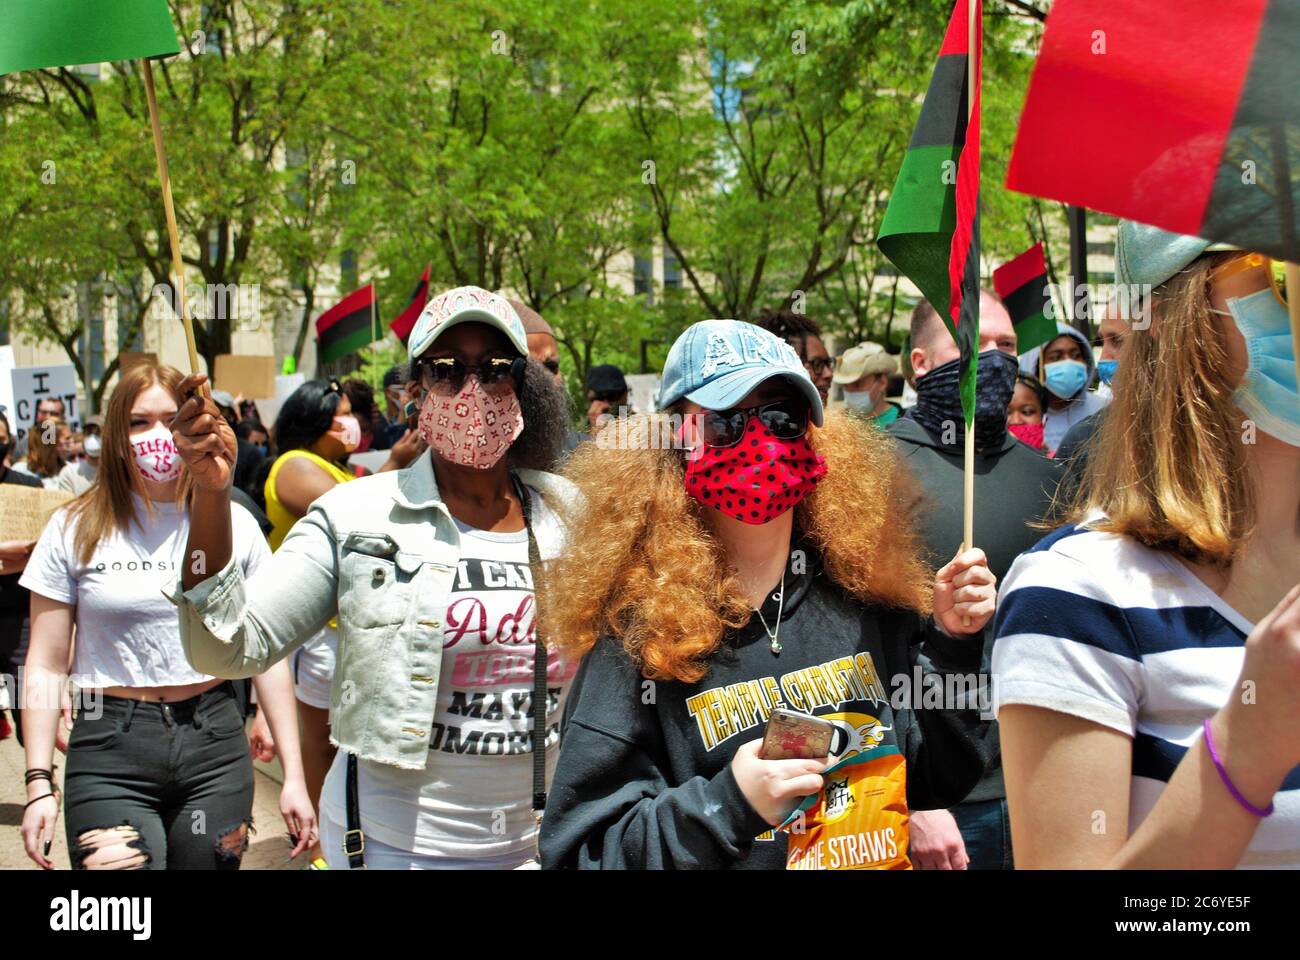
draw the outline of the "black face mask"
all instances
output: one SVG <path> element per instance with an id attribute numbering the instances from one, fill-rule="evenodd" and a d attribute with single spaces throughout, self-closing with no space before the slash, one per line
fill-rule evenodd
<path id="1" fill-rule="evenodd" d="M 13 446 L 12 441 L 7 441 L 0 444 L 0 464 L 2 464 L 9 454 Z"/>
<path id="2" fill-rule="evenodd" d="M 1005 442 L 1007 410 L 1014 391 L 1018 363 L 1016 358 L 1003 351 L 994 349 L 979 354 L 976 388 L 975 443 L 977 449 L 984 450 L 1001 446 Z M 952 446 L 961 448 L 965 441 L 965 423 L 959 391 L 960 359 L 955 359 L 934 369 L 916 381 L 917 402 L 910 413 L 933 437 L 942 438 L 950 435 L 954 438 Z"/>

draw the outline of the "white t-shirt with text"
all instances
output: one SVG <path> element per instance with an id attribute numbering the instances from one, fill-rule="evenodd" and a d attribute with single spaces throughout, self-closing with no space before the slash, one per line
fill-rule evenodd
<path id="1" fill-rule="evenodd" d="M 536 828 L 532 812 L 532 693 L 534 682 L 534 572 L 529 568 L 527 532 L 496 533 L 478 530 L 458 522 L 462 553 L 444 617 L 444 640 L 438 698 L 431 729 L 427 768 L 415 771 L 364 761 L 358 764 L 358 791 L 363 831 L 383 843 L 422 856 L 444 858 L 468 867 L 474 861 L 522 860 L 532 855 Z M 577 666 L 550 654 L 546 738 L 548 779 L 558 757 L 560 720 L 566 695 Z M 543 562 L 559 554 L 564 536 L 558 519 L 535 492 L 530 490 L 535 535 Z M 340 752 L 321 791 L 323 812 L 337 822 L 344 822 L 345 758 Z"/>
<path id="2" fill-rule="evenodd" d="M 71 674 L 75 684 L 86 689 L 110 686 L 145 687 L 187 685 L 212 679 L 191 667 L 181 646 L 177 608 L 162 591 L 174 586 L 182 569 L 189 532 L 188 509 L 173 502 L 150 501 L 135 495 L 138 522 L 125 533 L 115 532 L 97 544 L 87 564 L 77 559 L 74 538 L 77 522 L 62 508 L 45 527 L 19 583 L 41 596 L 74 606 L 76 630 Z M 233 550 L 246 578 L 271 554 L 256 521 L 244 508 L 232 503 Z"/>

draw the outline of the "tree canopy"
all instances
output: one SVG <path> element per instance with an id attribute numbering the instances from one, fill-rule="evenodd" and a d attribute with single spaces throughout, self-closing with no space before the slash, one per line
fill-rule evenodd
<path id="1" fill-rule="evenodd" d="M 382 319 L 397 315 L 427 262 L 433 290 L 468 283 L 513 291 L 555 326 L 574 387 L 594 362 L 638 369 L 644 340 L 653 367 L 682 326 L 709 316 L 749 319 L 765 306 L 796 305 L 829 331 L 849 338 L 901 336 L 897 283 L 872 242 L 952 10 L 951 0 L 791 0 L 776 7 L 753 0 L 643 0 L 631 5 L 569 0 L 434 3 L 429 0 L 355 0 L 347 4 L 290 0 L 172 0 L 182 53 L 155 68 L 188 280 L 210 288 L 257 283 L 265 321 L 277 316 L 296 359 L 336 284 L 377 282 Z M 115 62 L 94 75 L 76 67 L 36 71 L 0 78 L 0 298 L 13 330 L 60 344 L 78 365 L 81 330 L 69 298 L 78 282 L 119 296 L 119 343 L 152 307 L 150 288 L 168 282 L 170 265 L 139 64 Z M 986 270 L 1030 245 L 1040 230 L 1061 236 L 1061 211 L 1003 191 L 1005 167 L 1042 23 L 1037 4 L 989 0 L 985 6 L 983 237 Z M 197 345 L 209 362 L 230 349 L 232 331 L 251 320 L 209 303 L 197 310 Z"/>

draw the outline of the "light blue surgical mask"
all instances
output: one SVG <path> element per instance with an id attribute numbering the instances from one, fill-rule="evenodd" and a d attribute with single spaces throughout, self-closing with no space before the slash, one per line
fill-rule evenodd
<path id="1" fill-rule="evenodd" d="M 1062 360 L 1046 364 L 1044 369 L 1045 375 L 1045 386 L 1053 395 L 1063 400 L 1070 400 L 1082 390 L 1088 380 L 1088 368 L 1083 362 L 1072 360 Z"/>
<path id="2" fill-rule="evenodd" d="M 844 396 L 845 403 L 847 408 L 855 411 L 864 412 L 872 410 L 875 405 L 869 390 L 853 392 L 845 391 Z"/>
<path id="3" fill-rule="evenodd" d="M 1117 360 L 1101 360 L 1097 362 L 1097 370 L 1099 377 L 1103 383 L 1109 385 L 1112 381 L 1117 369 Z"/>
<path id="4" fill-rule="evenodd" d="M 1248 358 L 1245 379 L 1235 394 L 1235 401 L 1260 430 L 1290 445 L 1300 447 L 1300 395 L 1298 391 L 1294 348 L 1287 309 L 1277 300 L 1269 288 L 1246 296 L 1226 300 L 1230 313 L 1245 341 Z"/>

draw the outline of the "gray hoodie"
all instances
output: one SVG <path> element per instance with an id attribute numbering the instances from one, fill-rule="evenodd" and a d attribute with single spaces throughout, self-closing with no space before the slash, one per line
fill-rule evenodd
<path id="1" fill-rule="evenodd" d="M 1079 343 L 1089 372 L 1088 379 L 1083 390 L 1089 390 L 1095 385 L 1097 376 L 1095 362 L 1091 344 L 1079 330 L 1069 324 L 1057 321 L 1057 335 L 1069 335 Z M 1020 355 L 1019 363 L 1020 371 L 1042 380 L 1042 372 L 1038 366 L 1043 344 Z"/>
<path id="2" fill-rule="evenodd" d="M 1055 451 L 1070 427 L 1105 408 L 1109 401 L 1109 397 L 1104 397 L 1093 391 L 1098 379 L 1091 343 L 1081 332 L 1068 324 L 1058 321 L 1057 325 L 1058 335 L 1067 335 L 1073 338 L 1080 346 L 1088 372 L 1084 387 L 1066 406 L 1056 409 L 1048 409 L 1044 415 L 1044 440 L 1049 451 Z M 1019 365 L 1022 372 L 1043 379 L 1040 365 L 1041 347 L 1035 347 L 1020 356 Z"/>

